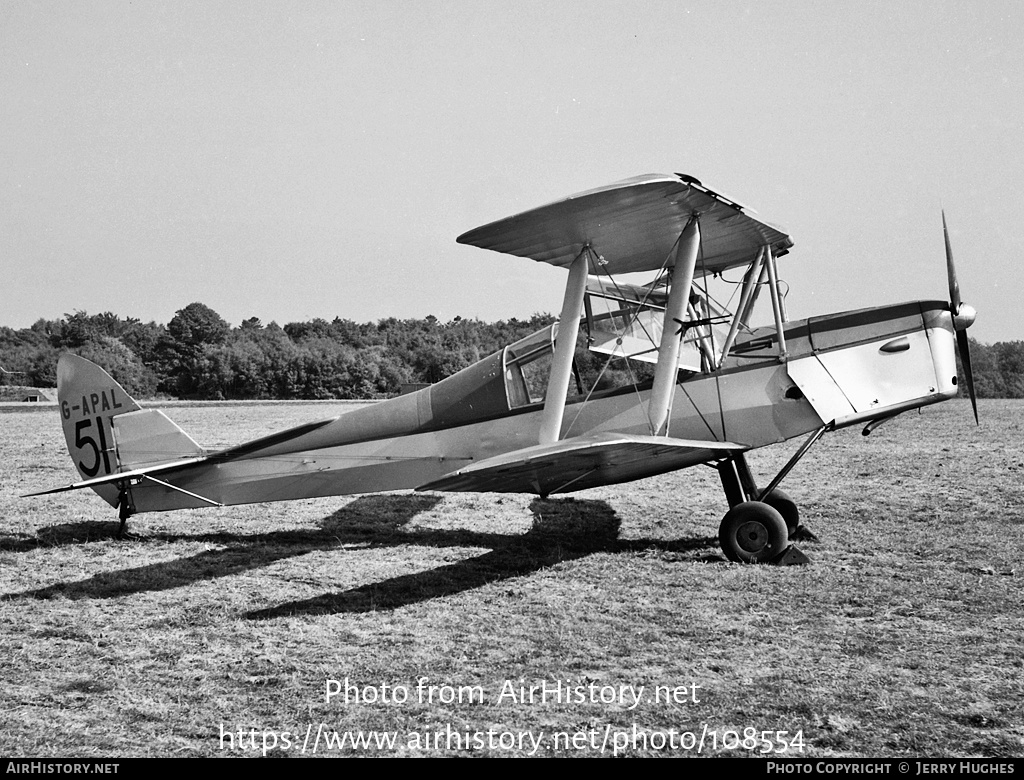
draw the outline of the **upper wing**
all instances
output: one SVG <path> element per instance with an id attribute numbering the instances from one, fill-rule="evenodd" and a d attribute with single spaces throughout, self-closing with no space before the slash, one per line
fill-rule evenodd
<path id="1" fill-rule="evenodd" d="M 544 495 L 568 492 L 655 475 L 716 459 L 749 448 L 739 444 L 620 434 L 597 434 L 527 448 L 493 457 L 451 473 L 435 481 L 419 486 L 416 490 L 529 493 Z"/>
<path id="2" fill-rule="evenodd" d="M 713 273 L 752 261 L 762 246 L 771 245 L 777 256 L 785 253 L 794 244 L 786 232 L 748 214 L 741 205 L 700 185 L 695 179 L 681 175 L 648 174 L 596 189 L 470 230 L 456 241 L 568 268 L 587 243 L 604 260 L 607 273 L 625 273 L 660 269 L 693 212 L 700 213 L 701 245 L 699 266 Z"/>

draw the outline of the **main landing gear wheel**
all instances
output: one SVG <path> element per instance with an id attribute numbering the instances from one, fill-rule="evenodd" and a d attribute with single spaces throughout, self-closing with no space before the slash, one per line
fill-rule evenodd
<path id="1" fill-rule="evenodd" d="M 799 513 L 798 506 L 788 494 L 779 489 L 776 489 L 761 501 L 778 511 L 781 515 L 788 529 L 788 538 L 793 539 L 797 533 L 799 526 Z"/>
<path id="2" fill-rule="evenodd" d="M 755 501 L 747 501 L 734 506 L 725 516 L 720 526 L 719 535 L 720 544 L 727 557 L 734 562 L 749 563 L 768 563 L 780 556 L 789 547 L 789 533 L 786 522 L 778 510 L 766 503 Z"/>

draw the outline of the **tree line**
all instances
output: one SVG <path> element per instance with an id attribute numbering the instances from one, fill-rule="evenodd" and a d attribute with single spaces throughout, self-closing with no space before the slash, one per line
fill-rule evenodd
<path id="1" fill-rule="evenodd" d="M 341 319 L 263 325 L 255 316 L 232 328 L 217 312 L 198 302 L 180 309 L 166 325 L 105 313 L 92 316 L 79 311 L 57 320 L 41 319 L 25 330 L 0 327 L 0 364 L 8 373 L 0 374 L 0 384 L 55 387 L 58 354 L 69 350 L 100 364 L 131 394 L 144 398 L 162 396 L 183 399 L 371 399 L 397 394 L 404 383 L 434 383 L 554 321 L 550 314 L 536 314 L 528 320 L 511 319 L 490 323 L 457 317 L 445 323 L 430 315 L 424 319 L 382 319 L 373 324 Z M 1024 398 L 1024 341 L 998 342 L 988 346 L 971 339 L 972 364 L 979 398 Z"/>
<path id="2" fill-rule="evenodd" d="M 537 314 L 527 320 L 513 319 L 491 323 L 457 317 L 445 323 L 432 316 L 422 319 L 385 318 L 375 323 L 359 323 L 339 318 L 277 325 L 250 318 L 234 328 L 208 306 L 195 302 L 182 309 L 165 325 L 104 313 L 95 316 L 79 311 L 57 320 L 41 319 L 25 330 L 0 327 L 0 366 L 10 373 L 0 374 L 0 384 L 55 387 L 57 358 L 69 350 L 102 366 L 131 394 L 142 398 L 162 396 L 183 399 L 371 399 L 397 394 L 404 383 L 434 383 L 553 321 L 551 315 Z"/>

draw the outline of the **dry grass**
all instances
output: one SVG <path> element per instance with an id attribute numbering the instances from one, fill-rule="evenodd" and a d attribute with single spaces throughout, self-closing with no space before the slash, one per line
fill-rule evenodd
<path id="1" fill-rule="evenodd" d="M 967 405 L 959 401 L 896 419 L 865 439 L 855 430 L 828 435 L 785 483 L 820 542 L 800 545 L 814 560 L 812 567 L 755 567 L 726 563 L 715 540 L 724 503 L 714 470 L 703 468 L 545 502 L 524 496 L 393 494 L 136 516 L 131 540 L 117 540 L 114 511 L 89 492 L 22 500 L 16 496 L 73 479 L 55 411 L 0 414 L 4 430 L 0 495 L 0 754 L 29 756 L 210 756 L 223 754 L 221 731 L 269 732 L 286 730 L 298 734 L 288 751 L 281 742 L 272 753 L 297 755 L 306 729 L 394 732 L 396 747 L 327 751 L 376 755 L 528 754 L 532 746 L 434 750 L 415 740 L 428 731 L 513 732 L 545 737 L 536 754 L 593 755 L 594 746 L 555 746 L 552 735 L 637 731 L 803 730 L 805 756 L 1024 756 L 1024 597 L 1021 586 L 1024 527 L 1024 403 L 982 402 L 983 428 L 974 428 Z M 170 415 L 206 444 L 228 444 L 352 407 L 249 406 L 175 408 Z M 647 686 L 637 708 L 589 702 L 531 704 L 497 700 L 504 682 L 529 684 L 552 683 Z M 412 698 L 403 704 L 325 702 L 325 680 L 347 678 L 360 686 L 408 686 Z M 418 702 L 415 685 L 424 676 L 433 685 L 480 686 L 485 702 Z M 752 454 L 751 464 L 763 481 L 778 469 L 795 447 L 787 445 Z M 699 686 L 699 703 L 653 703 L 653 686 Z M 620 752 L 682 754 L 639 745 Z"/>

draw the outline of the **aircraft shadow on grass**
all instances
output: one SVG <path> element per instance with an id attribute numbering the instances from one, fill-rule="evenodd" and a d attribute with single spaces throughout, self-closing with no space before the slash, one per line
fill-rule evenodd
<path id="1" fill-rule="evenodd" d="M 717 546 L 717 537 L 696 537 L 673 540 L 619 539 L 620 519 L 605 501 L 572 499 L 535 499 L 530 506 L 534 518 L 531 530 L 519 535 L 481 533 L 466 529 L 406 528 L 414 517 L 433 508 L 441 499 L 432 495 L 373 495 L 360 497 L 322 520 L 320 530 L 282 531 L 248 536 L 228 533 L 191 535 L 153 534 L 142 541 L 201 542 L 226 546 L 175 560 L 99 574 L 82 581 L 61 583 L 29 591 L 5 594 L 6 598 L 114 598 L 137 593 L 167 590 L 267 566 L 275 562 L 317 551 L 331 551 L 349 545 L 373 548 L 419 545 L 427 547 L 485 547 L 490 552 L 435 568 L 245 613 L 246 618 L 263 619 L 303 614 L 358 613 L 392 609 L 477 588 L 486 584 L 526 575 L 561 562 L 575 560 L 598 552 L 617 553 L 652 550 L 676 554 Z M 101 523 L 82 523 L 41 529 L 32 548 L 111 538 L 117 526 Z M 23 540 L 0 548 L 11 550 L 29 549 Z M 725 562 L 718 554 L 712 554 L 706 559 Z"/>

